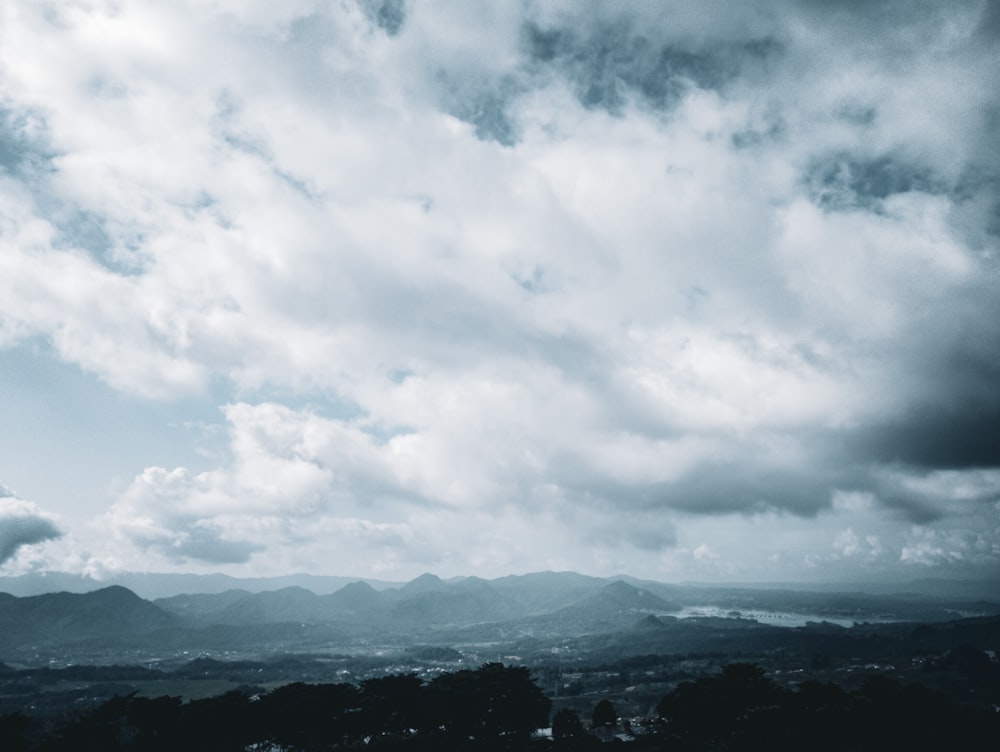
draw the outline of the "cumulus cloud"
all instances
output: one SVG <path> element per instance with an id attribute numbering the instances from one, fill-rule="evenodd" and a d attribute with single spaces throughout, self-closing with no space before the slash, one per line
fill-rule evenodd
<path id="1" fill-rule="evenodd" d="M 551 483 L 539 472 L 529 450 L 489 457 L 491 437 L 480 437 L 461 458 L 440 457 L 440 442 L 434 436 L 418 441 L 413 433 L 385 434 L 363 420 L 344 421 L 272 403 L 236 404 L 226 407 L 232 462 L 204 473 L 150 467 L 137 476 L 101 524 L 119 541 L 119 569 L 139 557 L 192 565 L 249 563 L 267 570 L 278 557 L 297 569 L 338 564 L 341 568 L 362 565 L 384 573 L 404 571 L 415 562 L 455 569 L 474 561 L 481 571 L 501 572 L 530 560 L 544 567 L 567 567 L 587 550 L 590 556 L 624 564 L 623 552 L 636 548 L 652 560 L 677 541 L 671 521 L 641 510 L 609 520 L 611 499 L 568 491 Z M 501 462 L 509 478 L 498 478 L 493 462 Z"/>
<path id="2" fill-rule="evenodd" d="M 752 553 L 723 530 L 764 524 L 813 562 L 926 561 L 939 542 L 904 540 L 902 525 L 938 532 L 979 521 L 997 497 L 1000 350 L 995 129 L 996 14 L 989 3 L 927 4 L 919 11 L 813 2 L 660 4 L 501 3 L 480 7 L 366 0 L 358 3 L 169 3 L 11 4 L 0 20 L 0 346 L 37 344 L 123 393 L 169 404 L 207 394 L 223 405 L 231 457 L 206 471 L 147 466 L 106 517 L 122 543 L 173 562 L 283 567 L 298 549 L 305 564 L 324 567 L 318 530 L 338 540 L 338 563 L 355 556 L 389 568 L 413 561 L 510 563 L 549 525 L 547 563 L 571 562 L 590 545 L 608 566 L 736 568 Z"/>
<path id="3" fill-rule="evenodd" d="M 22 547 L 30 546 L 59 538 L 63 534 L 51 516 L 45 513 L 34 503 L 19 499 L 7 489 L 0 485 L 0 567 L 16 557 Z"/>

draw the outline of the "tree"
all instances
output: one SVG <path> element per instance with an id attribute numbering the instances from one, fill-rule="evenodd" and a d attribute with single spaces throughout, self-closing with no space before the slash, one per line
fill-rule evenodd
<path id="1" fill-rule="evenodd" d="M 109 750 L 120 749 L 123 745 L 123 738 L 126 727 L 126 710 L 132 696 L 115 696 L 77 719 L 62 726 L 59 733 L 61 747 L 65 749 L 95 749 Z"/>
<path id="2" fill-rule="evenodd" d="M 367 679 L 361 683 L 361 697 L 362 725 L 369 734 L 376 736 L 408 736 L 411 731 L 419 728 L 424 714 L 424 688 L 420 679 L 413 673 Z"/>
<path id="3" fill-rule="evenodd" d="M 28 739 L 29 729 L 31 725 L 31 719 L 21 713 L 14 713 L 0 716 L 0 738 L 4 745 L 4 749 L 10 752 L 19 752 L 28 750 L 31 746 Z"/>
<path id="4" fill-rule="evenodd" d="M 528 669 L 521 667 L 507 667 L 499 663 L 487 663 L 475 671 L 466 670 L 442 675 L 434 679 L 428 687 L 428 710 L 425 729 L 431 733 L 444 733 L 454 741 L 464 744 L 470 741 L 499 740 L 514 743 L 527 739 L 531 733 L 547 724 L 552 703 L 532 680 Z"/>
<path id="5" fill-rule="evenodd" d="M 786 693 L 764 675 L 764 670 L 753 664 L 735 663 L 724 666 L 720 675 L 681 683 L 675 690 L 664 697 L 657 707 L 658 714 L 666 721 L 672 734 L 714 743 L 737 737 L 744 739 L 768 737 L 777 721 Z"/>
<path id="6" fill-rule="evenodd" d="M 242 752 L 246 746 L 261 739 L 260 714 L 252 711 L 250 699 L 240 690 L 233 690 L 221 695 L 191 702 L 183 707 L 178 730 L 183 739 L 183 748 L 188 751 L 223 752 Z M 102 747 L 89 747 L 96 750 Z"/>
<path id="7" fill-rule="evenodd" d="M 572 740 L 581 737 L 586 733 L 581 720 L 577 712 L 569 708 L 561 708 L 554 716 L 552 722 L 552 731 L 553 739 L 557 741 L 563 741 Z"/>
<path id="8" fill-rule="evenodd" d="M 161 696 L 156 698 L 132 697 L 127 708 L 127 721 L 135 733 L 131 743 L 131 748 L 147 752 L 157 752 L 177 749 L 179 745 L 177 738 L 177 725 L 181 714 L 182 702 L 180 697 Z"/>
<path id="9" fill-rule="evenodd" d="M 613 726 L 617 725 L 617 712 L 612 702 L 607 699 L 601 699 L 594 708 L 591 723 L 592 727 Z"/>
<path id="10" fill-rule="evenodd" d="M 316 685 L 297 682 L 277 688 L 259 701 L 257 709 L 262 724 L 264 737 L 279 744 L 304 749 L 314 749 L 340 743 L 354 732 L 354 721 L 359 704 L 359 695 L 356 688 L 349 684 L 320 684 Z"/>

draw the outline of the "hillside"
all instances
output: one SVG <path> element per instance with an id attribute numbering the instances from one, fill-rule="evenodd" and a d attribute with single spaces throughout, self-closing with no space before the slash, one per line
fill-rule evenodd
<path id="1" fill-rule="evenodd" d="M 71 646 L 86 643 L 108 644 L 117 640 L 145 635 L 177 625 L 177 618 L 119 585 L 83 594 L 61 592 L 21 598 L 6 596 L 0 599 L 0 651 L 21 650 L 27 645 L 58 645 Z"/>

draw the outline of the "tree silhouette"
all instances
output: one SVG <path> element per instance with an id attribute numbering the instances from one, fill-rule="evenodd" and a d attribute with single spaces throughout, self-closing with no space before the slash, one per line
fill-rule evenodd
<path id="1" fill-rule="evenodd" d="M 592 727 L 611 726 L 617 725 L 617 712 L 612 702 L 607 699 L 603 699 L 595 705 L 592 715 L 591 723 Z"/>
<path id="2" fill-rule="evenodd" d="M 556 712 L 552 720 L 552 735 L 554 740 L 561 742 L 576 740 L 586 734 L 583 724 L 577 712 L 569 708 L 563 708 Z"/>
<path id="3" fill-rule="evenodd" d="M 421 727 L 425 715 L 423 683 L 414 673 L 368 679 L 361 683 L 361 722 L 365 728 L 382 736 L 404 737 Z"/>
<path id="4" fill-rule="evenodd" d="M 347 737 L 355 735 L 358 730 L 355 721 L 360 703 L 358 690 L 351 684 L 318 684 L 293 683 L 278 688 L 261 698 L 256 709 L 263 725 L 261 737 L 281 745 L 303 750 L 324 749 L 332 745 L 339 744 Z"/>
<path id="5" fill-rule="evenodd" d="M 466 670 L 442 675 L 432 681 L 428 689 L 428 710 L 425 723 L 425 731 L 445 734 L 452 744 L 489 740 L 505 742 L 507 746 L 515 746 L 528 738 L 531 733 L 547 724 L 551 703 L 532 680 L 528 669 L 521 667 L 506 667 L 499 663 L 487 663 L 475 671 Z"/>
<path id="6" fill-rule="evenodd" d="M 255 712 L 247 695 L 237 689 L 219 696 L 191 702 L 184 706 L 179 725 L 186 752 L 193 750 L 208 752 L 242 752 L 246 746 L 263 738 L 262 717 L 259 711 Z"/>
<path id="7" fill-rule="evenodd" d="M 0 716 L 0 742 L 5 750 L 12 752 L 28 751 L 31 747 L 28 737 L 31 719 L 20 712 Z"/>
<path id="8" fill-rule="evenodd" d="M 766 737 L 773 732 L 785 692 L 765 676 L 763 670 L 754 664 L 734 663 L 724 667 L 720 675 L 683 683 L 660 701 L 657 711 L 674 735 L 723 743 L 732 738 Z"/>
<path id="9" fill-rule="evenodd" d="M 147 752 L 165 752 L 176 749 L 179 745 L 177 726 L 181 713 L 181 698 L 165 696 L 151 699 L 138 697 L 131 698 L 126 709 L 126 718 L 131 731 L 130 747 Z"/>
<path id="10" fill-rule="evenodd" d="M 547 723 L 551 706 L 525 668 L 493 664 L 440 676 L 425 685 L 413 673 L 367 680 L 359 688 L 349 684 L 289 684 L 269 692 L 251 688 L 185 704 L 175 697 L 143 698 L 132 695 L 117 696 L 96 707 L 62 711 L 61 720 L 51 716 L 8 715 L 0 717 L 0 751 L 39 752 L 134 750 L 138 752 L 284 750 L 291 752 L 338 749 L 505 752 L 544 748 L 549 743 L 531 738 L 531 732 Z M 1000 717 L 991 704 L 963 705 L 940 691 L 875 674 L 850 693 L 833 684 L 807 680 L 793 690 L 777 687 L 755 664 L 731 664 L 716 675 L 681 684 L 662 699 L 657 708 L 664 721 L 657 732 L 628 741 L 614 740 L 615 705 L 603 699 L 593 709 L 594 730 L 587 733 L 576 711 L 564 707 L 552 718 L 553 750 L 573 752 L 602 748 L 601 738 L 623 749 L 748 750 L 816 750 L 820 752 L 892 749 L 988 749 L 990 739 L 1000 738 Z M 981 660 L 971 655 L 974 671 Z"/>
<path id="11" fill-rule="evenodd" d="M 126 741 L 127 736 L 126 725 L 126 710 L 131 696 L 116 696 L 84 715 L 62 726 L 58 734 L 59 739 L 55 749 L 103 749 L 111 750 L 121 748 Z"/>

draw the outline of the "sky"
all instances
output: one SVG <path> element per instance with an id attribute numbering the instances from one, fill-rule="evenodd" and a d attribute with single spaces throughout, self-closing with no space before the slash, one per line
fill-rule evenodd
<path id="1" fill-rule="evenodd" d="M 122 571 L 216 572 L 257 577 L 301 572 L 405 580 L 428 570 L 447 577 L 565 570 L 676 581 L 896 581 L 932 577 L 1000 580 L 1000 2 L 656 2 L 345 0 L 5 0 L 0 14 L 0 575 L 57 569 L 105 578 Z"/>

